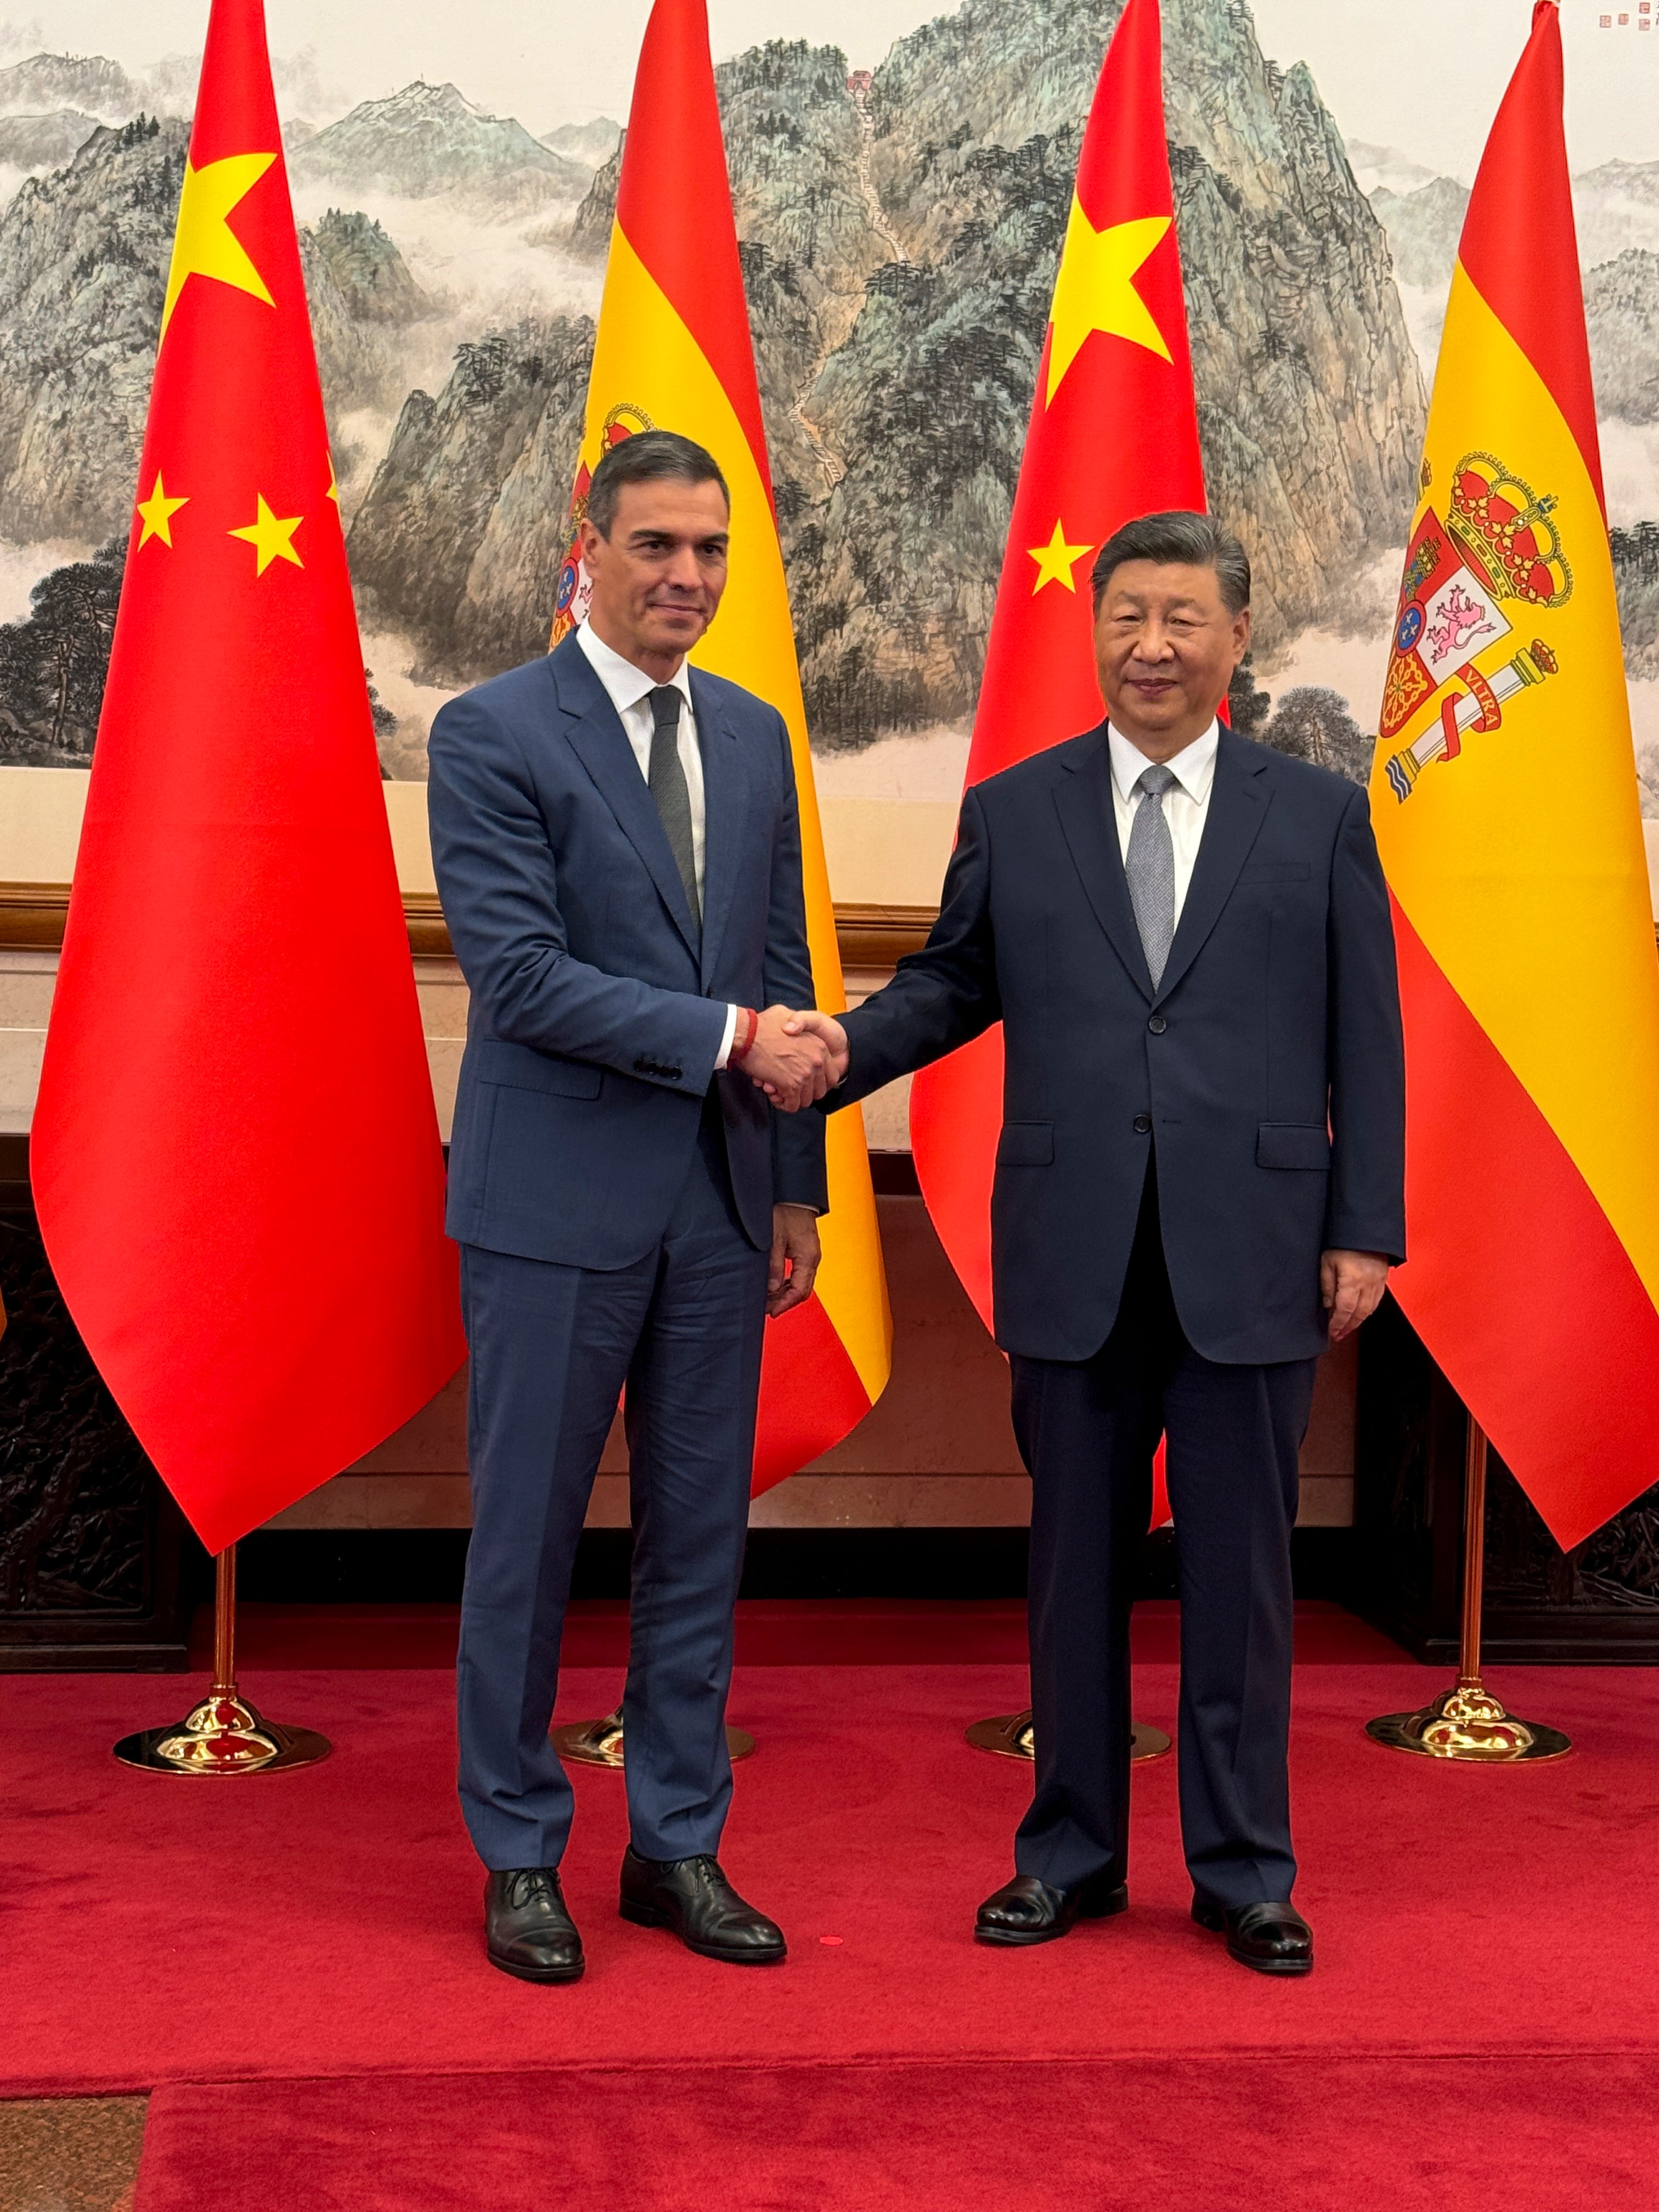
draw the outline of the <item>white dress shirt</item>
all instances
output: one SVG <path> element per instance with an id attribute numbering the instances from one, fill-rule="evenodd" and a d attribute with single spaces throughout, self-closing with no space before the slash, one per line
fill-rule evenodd
<path id="1" fill-rule="evenodd" d="M 579 644 L 616 709 L 642 775 L 647 783 L 655 723 L 649 695 L 659 687 L 653 678 L 606 645 L 585 622 L 576 632 Z M 706 834 L 706 804 L 702 766 L 686 664 L 684 660 L 667 684 L 682 695 L 677 750 L 687 787 L 692 836 L 694 868 L 701 905 L 703 890 Z M 734 1037 L 738 1008 L 729 1005 L 724 1036 L 714 1066 L 725 1069 Z"/>
<path id="2" fill-rule="evenodd" d="M 1174 920 L 1178 924 L 1203 834 L 1218 748 L 1218 725 L 1214 720 L 1203 734 L 1164 763 L 1176 781 L 1164 795 L 1163 811 L 1170 832 L 1174 867 Z M 1108 732 L 1114 811 L 1121 854 L 1126 863 L 1133 816 L 1146 794 L 1134 787 L 1139 776 L 1153 762 L 1109 723 Z"/>

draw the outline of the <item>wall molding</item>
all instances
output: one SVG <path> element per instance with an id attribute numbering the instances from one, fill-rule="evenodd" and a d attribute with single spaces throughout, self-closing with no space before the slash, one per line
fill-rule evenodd
<path id="1" fill-rule="evenodd" d="M 835 907 L 842 968 L 867 970 L 890 969 L 902 956 L 921 946 L 937 916 L 936 907 L 844 902 Z M 70 889 L 67 884 L 0 882 L 0 949 L 57 950 L 61 947 Z M 451 957 L 453 949 L 437 894 L 410 890 L 402 896 L 412 956 L 418 957 Z"/>

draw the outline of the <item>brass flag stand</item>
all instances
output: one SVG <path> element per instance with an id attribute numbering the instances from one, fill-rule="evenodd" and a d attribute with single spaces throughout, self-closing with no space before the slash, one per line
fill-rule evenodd
<path id="1" fill-rule="evenodd" d="M 624 1767 L 623 1711 L 620 1708 L 599 1720 L 563 1725 L 550 1731 L 558 1754 L 580 1763 L 617 1769 Z M 729 1757 L 733 1762 L 750 1756 L 756 1749 L 755 1739 L 744 1731 L 728 1725 L 726 1731 Z"/>
<path id="2" fill-rule="evenodd" d="M 213 1680 L 205 1698 L 179 1725 L 137 1732 L 118 1741 L 113 1755 L 123 1763 L 153 1772 L 196 1776 L 244 1774 L 305 1766 L 326 1757 L 331 1748 L 327 1738 L 310 1730 L 283 1727 L 267 1722 L 238 1692 L 234 1665 L 236 1547 L 233 1543 L 216 1558 L 216 1606 Z"/>
<path id="3" fill-rule="evenodd" d="M 975 1749 L 1032 1762 L 1035 1759 L 1033 1717 L 1030 1708 L 1022 1712 L 985 1719 L 971 1724 L 965 1731 L 966 1741 Z M 1137 1764 L 1161 1758 L 1171 1749 L 1171 1740 L 1164 1732 L 1145 1724 L 1136 1723 L 1133 1726 L 1131 1759 Z"/>
<path id="4" fill-rule="evenodd" d="M 1445 1760 L 1481 1764 L 1536 1762 L 1559 1758 L 1571 1749 L 1571 1739 L 1553 1728 L 1518 1720 L 1484 1686 L 1480 1674 L 1488 1443 L 1485 1432 L 1470 1416 L 1467 1441 L 1463 1584 L 1459 1676 L 1456 1684 L 1423 1709 L 1378 1717 L 1367 1723 L 1366 1734 L 1388 1747 Z"/>

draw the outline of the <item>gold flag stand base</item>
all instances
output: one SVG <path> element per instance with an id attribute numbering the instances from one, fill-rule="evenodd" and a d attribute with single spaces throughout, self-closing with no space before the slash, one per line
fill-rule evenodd
<path id="1" fill-rule="evenodd" d="M 305 1766 L 327 1757 L 331 1747 L 326 1738 L 311 1730 L 283 1727 L 266 1721 L 237 1689 L 234 1669 L 235 1546 L 221 1552 L 216 1559 L 214 1680 L 207 1695 L 179 1724 L 141 1731 L 123 1738 L 114 1747 L 114 1758 L 129 1765 L 152 1772 L 197 1776 L 246 1774 Z"/>
<path id="2" fill-rule="evenodd" d="M 621 1770 L 624 1765 L 623 1712 L 619 1709 L 599 1720 L 562 1725 L 550 1731 L 551 1739 L 560 1756 L 580 1763 Z M 728 1725 L 726 1731 L 728 1755 L 734 1763 L 752 1754 L 756 1748 L 755 1739 L 745 1731 Z"/>
<path id="3" fill-rule="evenodd" d="M 1033 1718 L 1030 1708 L 1020 1713 L 985 1719 L 971 1724 L 965 1731 L 966 1741 L 975 1749 L 1031 1762 L 1035 1759 Z M 1148 1762 L 1165 1755 L 1171 1748 L 1171 1740 L 1166 1733 L 1145 1724 L 1133 1724 L 1131 1758 L 1136 1763 Z"/>
<path id="4" fill-rule="evenodd" d="M 1571 1749 L 1571 1739 L 1553 1728 L 1523 1722 L 1513 1716 L 1478 1681 L 1461 1681 L 1420 1710 L 1378 1717 L 1367 1723 L 1367 1735 L 1387 1747 L 1443 1759 L 1492 1764 L 1559 1758 Z"/>
<path id="5" fill-rule="evenodd" d="M 1571 1738 L 1550 1726 L 1518 1720 L 1483 1685 L 1480 1674 L 1480 1640 L 1483 1598 L 1487 1437 L 1471 1416 L 1467 1443 L 1463 1587 L 1459 1680 L 1420 1710 L 1380 1717 L 1367 1723 L 1366 1735 L 1386 1747 L 1450 1762 L 1490 1765 L 1540 1762 L 1560 1758 L 1571 1749 Z"/>

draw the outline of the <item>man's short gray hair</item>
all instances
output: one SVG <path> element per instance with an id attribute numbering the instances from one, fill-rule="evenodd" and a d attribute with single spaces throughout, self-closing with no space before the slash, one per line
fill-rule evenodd
<path id="1" fill-rule="evenodd" d="M 1176 510 L 1142 516 L 1124 525 L 1102 546 L 1091 570 L 1093 603 L 1097 611 L 1114 572 L 1123 564 L 1136 562 L 1209 568 L 1215 573 L 1224 605 L 1234 616 L 1249 605 L 1252 574 L 1249 556 L 1239 540 L 1207 514 Z"/>

